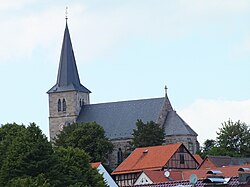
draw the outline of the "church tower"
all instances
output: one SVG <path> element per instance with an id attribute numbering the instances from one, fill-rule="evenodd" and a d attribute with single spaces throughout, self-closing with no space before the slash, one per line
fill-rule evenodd
<path id="1" fill-rule="evenodd" d="M 49 96 L 49 124 L 50 138 L 51 140 L 62 130 L 65 125 L 69 125 L 75 122 L 78 116 L 83 105 L 90 103 L 89 97 L 90 91 L 80 83 L 80 79 L 79 77 L 70 36 L 67 23 L 67 18 L 66 20 L 66 24 L 61 52 L 58 72 L 56 84 L 47 92 Z"/>

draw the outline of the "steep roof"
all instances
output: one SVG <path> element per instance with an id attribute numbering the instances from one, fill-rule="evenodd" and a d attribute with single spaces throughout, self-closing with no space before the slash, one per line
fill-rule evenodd
<path id="1" fill-rule="evenodd" d="M 127 159 L 122 162 L 113 172 L 112 175 L 127 173 L 131 173 L 140 172 L 144 170 L 161 170 L 167 163 L 174 154 L 179 148 L 182 144 L 178 143 L 179 144 L 173 144 L 158 146 L 147 147 L 139 148 L 135 149 L 127 158 Z"/>
<path id="2" fill-rule="evenodd" d="M 163 125 L 165 129 L 165 133 L 167 136 L 174 135 L 190 135 L 197 136 L 197 133 L 193 130 L 191 128 L 176 112 L 177 111 L 169 111 L 167 114 L 167 116 L 164 125 Z"/>
<path id="3" fill-rule="evenodd" d="M 67 22 L 66 23 L 66 24 L 63 41 L 60 58 L 57 80 L 56 84 L 46 93 L 51 93 L 67 91 L 79 91 L 87 93 L 92 93 L 80 83 L 80 79 L 79 77 L 75 59 L 73 49 L 69 32 Z"/>
<path id="4" fill-rule="evenodd" d="M 204 160 L 200 157 L 201 156 L 197 154 L 193 154 L 193 156 L 200 165 L 203 161 Z"/>
<path id="5" fill-rule="evenodd" d="M 116 102 L 97 104 L 86 105 L 82 106 L 81 111 L 77 120 L 77 122 L 88 122 L 95 121 L 103 127 L 106 133 L 106 136 L 111 139 L 120 138 L 131 138 L 133 130 L 136 128 L 136 122 L 139 118 L 145 123 L 148 121 L 155 121 L 158 119 L 162 106 L 163 106 L 164 98 L 153 98 L 151 99 L 147 99 L 126 101 Z"/>
<path id="6" fill-rule="evenodd" d="M 174 111 L 169 110 L 172 108 L 169 99 L 164 97 L 156 98 L 126 101 L 114 102 L 97 104 L 83 105 L 77 120 L 77 122 L 88 122 L 95 121 L 103 127 L 106 133 L 106 136 L 111 139 L 132 138 L 132 133 L 136 126 L 136 122 L 139 118 L 145 123 L 149 121 L 157 122 L 161 113 L 163 107 L 167 102 L 169 111 L 167 113 L 167 117 L 164 124 L 165 131 L 166 135 L 187 135 L 198 136 L 183 119 Z"/>

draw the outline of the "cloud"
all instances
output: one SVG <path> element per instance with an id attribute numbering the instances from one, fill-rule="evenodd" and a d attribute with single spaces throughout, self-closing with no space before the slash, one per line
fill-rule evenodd
<path id="1" fill-rule="evenodd" d="M 239 101 L 215 100 L 211 100 L 199 99 L 192 104 L 180 110 L 179 112 L 182 117 L 198 134 L 198 139 L 201 144 L 207 139 L 216 139 L 216 131 L 218 132 L 219 128 L 222 127 L 221 124 L 222 123 L 230 118 L 234 121 L 238 121 L 239 120 L 248 124 L 250 124 L 250 100 Z"/>
<path id="2" fill-rule="evenodd" d="M 123 47 L 127 42 L 136 40 L 147 40 L 153 42 L 160 42 L 167 38 L 167 40 L 180 40 L 201 31 L 202 28 L 210 35 L 210 30 L 202 27 L 212 27 L 219 19 L 222 22 L 230 16 L 234 16 L 244 12 L 249 12 L 250 8 L 250 2 L 242 0 L 236 2 L 231 0 L 214 1 L 208 0 L 203 1 L 193 0 L 190 1 L 180 0 L 175 2 L 165 1 L 128 1 L 121 3 L 115 3 L 115 1 L 108 1 L 107 5 L 101 2 L 98 7 L 95 3 L 84 3 L 76 1 L 68 5 L 69 7 L 69 25 L 74 47 L 79 63 L 91 61 L 104 56 L 116 54 L 116 49 Z M 0 61 L 21 56 L 30 56 L 36 47 L 41 46 L 51 51 L 58 51 L 58 46 L 61 46 L 62 37 L 64 26 L 64 21 L 65 3 L 51 3 L 46 7 L 33 0 L 2 0 L 0 6 L 0 10 L 4 10 L 5 17 L 9 15 L 9 19 L 0 19 L 1 29 Z M 15 15 L 13 9 L 18 9 L 19 13 Z M 228 33 L 232 29 L 225 29 Z M 209 22 L 214 24 L 206 26 Z M 233 27 L 229 23 L 227 27 Z"/>

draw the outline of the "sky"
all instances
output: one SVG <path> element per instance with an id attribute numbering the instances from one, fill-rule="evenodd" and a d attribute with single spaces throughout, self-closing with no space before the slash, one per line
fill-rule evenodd
<path id="1" fill-rule="evenodd" d="M 40 126 L 44 133 L 48 136 L 48 97 L 46 93 L 56 82 L 61 47 L 65 25 L 65 8 L 68 7 L 68 24 L 80 78 L 83 85 L 93 92 L 90 96 L 91 103 L 98 103 L 127 100 L 152 98 L 164 96 L 164 85 L 168 86 L 168 96 L 174 108 L 181 117 L 199 134 L 198 139 L 201 144 L 207 139 L 216 139 L 216 132 L 222 127 L 221 123 L 230 119 L 250 124 L 250 21 L 250 1 L 246 0 L 128 0 L 73 0 L 69 1 L 29 0 L 0 0 L 0 83 L 1 87 L 0 100 L 0 125 L 13 122 L 27 124 L 34 122 Z"/>

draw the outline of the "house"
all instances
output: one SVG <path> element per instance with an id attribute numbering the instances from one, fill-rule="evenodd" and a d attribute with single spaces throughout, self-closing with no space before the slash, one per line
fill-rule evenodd
<path id="1" fill-rule="evenodd" d="M 165 95 L 164 97 L 114 102 L 92 104 L 90 101 L 90 95 L 91 91 L 82 84 L 79 76 L 74 53 L 69 32 L 67 20 L 66 23 L 63 40 L 56 83 L 52 88 L 48 90 L 49 102 L 49 128 L 50 140 L 53 140 L 60 131 L 66 126 L 76 122 L 96 122 L 104 128 L 107 137 L 111 140 L 114 145 L 114 151 L 109 157 L 109 163 L 111 168 L 115 168 L 122 160 L 125 152 L 129 152 L 133 129 L 135 129 L 137 120 L 140 119 L 145 123 L 149 121 L 153 121 L 161 125 L 165 131 L 165 140 L 166 144 L 179 143 L 183 143 L 188 148 L 191 153 L 195 153 L 199 148 L 199 144 L 197 140 L 197 134 L 177 113 L 173 108 L 167 94 L 167 89 L 165 89 Z"/>
<path id="2" fill-rule="evenodd" d="M 131 186 L 142 187 L 158 187 L 183 186 L 188 186 L 190 187 L 194 185 L 192 184 L 190 179 L 192 175 L 196 177 L 197 182 L 195 182 L 195 186 L 197 187 L 222 186 L 227 186 L 231 187 L 232 186 L 236 186 L 249 187 L 250 185 L 250 165 L 244 165 L 242 166 L 228 166 L 215 168 L 212 170 L 207 169 L 185 170 L 179 170 L 177 174 L 176 172 L 178 171 L 168 171 L 167 176 L 175 176 L 177 180 L 166 180 L 159 181 L 155 180 L 155 181 L 151 183 L 151 178 L 149 178 L 147 173 L 147 177 L 144 177 L 144 179 L 150 179 L 147 183 L 143 181 L 145 183 L 138 183 L 139 179 L 142 179 L 141 174 L 140 177 L 135 181 L 138 182 Z M 162 177 L 162 173 L 158 172 L 155 172 L 153 178 L 157 178 L 163 179 Z M 144 171 L 142 174 L 145 173 Z"/>
<path id="3" fill-rule="evenodd" d="M 159 146 L 145 147 L 136 149 L 129 155 L 127 159 L 122 162 L 112 173 L 115 178 L 116 183 L 120 186 L 124 186 L 133 185 L 144 170 L 159 171 L 178 169 L 195 169 L 198 167 L 198 163 L 193 156 L 183 144 L 179 143 L 175 144 L 171 144 Z"/>
<path id="4" fill-rule="evenodd" d="M 239 157 L 221 156 L 210 156 L 210 155 L 206 157 L 205 158 L 199 166 L 198 168 L 201 169 L 211 169 L 219 167 L 228 166 L 238 166 L 246 164 L 250 164 L 250 158 Z"/>
<path id="5" fill-rule="evenodd" d="M 161 183 L 171 181 L 177 181 L 182 180 L 182 172 L 180 171 L 170 171 L 172 172 L 166 171 L 159 171 L 147 170 L 143 170 L 143 171 L 139 176 L 135 182 L 134 185 L 150 184 Z"/>
<path id="6" fill-rule="evenodd" d="M 118 186 L 113 179 L 109 174 L 106 169 L 105 169 L 101 163 L 102 162 L 94 162 L 96 163 L 91 163 L 89 164 L 93 167 L 91 168 L 96 168 L 99 173 L 103 176 L 104 180 L 109 187 L 118 187 Z"/>

